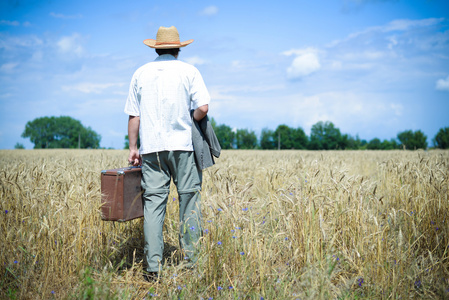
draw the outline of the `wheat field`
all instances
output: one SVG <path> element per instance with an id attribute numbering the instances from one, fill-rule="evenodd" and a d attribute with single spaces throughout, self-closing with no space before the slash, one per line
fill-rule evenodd
<path id="1" fill-rule="evenodd" d="M 329 299 L 449 299 L 449 151 L 223 151 L 216 165 L 204 171 L 202 196 L 203 234 L 200 259 L 196 270 L 184 269 L 178 242 L 178 198 L 174 186 L 169 197 L 164 232 L 164 269 L 159 283 L 148 283 L 142 279 L 143 261 L 143 242 L 142 219 L 122 223 L 102 221 L 100 217 L 100 170 L 127 166 L 127 150 L 1 150 L 0 155 L 0 204 L 1 252 L 0 298 L 13 299 Z"/>

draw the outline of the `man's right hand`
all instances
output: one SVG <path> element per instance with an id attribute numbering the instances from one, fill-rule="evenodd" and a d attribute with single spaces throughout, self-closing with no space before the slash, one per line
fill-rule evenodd
<path id="1" fill-rule="evenodd" d="M 138 150 L 130 150 L 128 160 L 129 164 L 134 165 L 132 166 L 137 166 L 141 165 L 141 157 Z"/>

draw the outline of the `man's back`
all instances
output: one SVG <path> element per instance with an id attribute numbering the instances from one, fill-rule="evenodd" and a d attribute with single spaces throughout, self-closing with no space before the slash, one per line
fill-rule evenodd
<path id="1" fill-rule="evenodd" d="M 190 111 L 208 103 L 210 98 L 201 75 L 197 69 L 193 66 L 178 60 L 172 55 L 166 54 L 159 56 L 156 60 L 141 67 L 136 71 L 131 82 L 130 93 L 125 110 L 127 114 L 140 116 L 140 129 L 142 142 L 140 153 L 142 154 L 168 150 L 172 151 L 177 150 L 192 151 L 191 132 L 192 124 Z"/>

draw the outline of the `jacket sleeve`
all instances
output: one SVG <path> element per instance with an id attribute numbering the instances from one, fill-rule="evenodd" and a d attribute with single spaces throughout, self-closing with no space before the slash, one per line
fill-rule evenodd
<path id="1" fill-rule="evenodd" d="M 210 148 L 210 152 L 216 157 L 219 158 L 221 151 L 221 147 L 211 124 L 208 117 L 207 116 L 201 120 L 200 123 L 201 131 L 203 132 L 204 136 L 209 148 Z"/>
<path id="2" fill-rule="evenodd" d="M 207 116 L 198 122 L 194 119 L 192 113 L 192 140 L 196 162 L 198 167 L 202 170 L 215 164 L 213 156 L 220 157 L 221 147 L 210 123 Z"/>

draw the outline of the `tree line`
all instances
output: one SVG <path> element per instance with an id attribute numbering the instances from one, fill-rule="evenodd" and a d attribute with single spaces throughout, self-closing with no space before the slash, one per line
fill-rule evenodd
<path id="1" fill-rule="evenodd" d="M 218 125 L 212 117 L 211 123 L 219 141 L 223 149 L 264 149 L 269 150 L 280 149 L 335 150 L 382 150 L 409 149 L 411 150 L 428 148 L 427 137 L 421 130 L 416 131 L 408 130 L 398 133 L 396 138 L 380 140 L 379 138 L 374 138 L 369 141 L 343 133 L 332 122 L 326 121 L 327 122 L 320 121 L 312 126 L 310 136 L 307 136 L 302 128 L 293 128 L 286 125 L 280 125 L 274 130 L 266 128 L 262 130 L 259 139 L 254 131 L 246 129 L 241 129 L 233 130 L 230 126 L 223 124 Z M 449 149 L 449 127 L 445 127 L 440 129 L 432 141 L 435 148 L 445 149 Z"/>
<path id="2" fill-rule="evenodd" d="M 280 149 L 334 150 L 360 150 L 367 149 L 372 150 L 415 149 L 428 149 L 427 136 L 420 130 L 415 131 L 409 130 L 398 133 L 396 138 L 381 140 L 377 138 L 368 141 L 342 133 L 332 122 L 318 122 L 312 126 L 310 136 L 307 136 L 302 128 L 293 128 L 286 125 L 280 125 L 274 130 L 264 128 L 258 138 L 254 131 L 246 129 L 233 130 L 230 126 L 223 124 L 218 125 L 212 117 L 211 124 L 223 149 L 265 149 L 269 150 Z M 83 126 L 80 121 L 67 116 L 55 117 L 39 117 L 27 123 L 21 137 L 30 138 L 35 149 L 48 148 L 100 148 L 101 136 L 89 127 Z M 432 140 L 434 148 L 449 149 L 449 126 L 440 129 Z M 125 136 L 125 148 L 128 148 L 128 136 Z M 15 149 L 25 148 L 21 144 L 17 143 Z"/>

